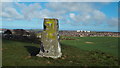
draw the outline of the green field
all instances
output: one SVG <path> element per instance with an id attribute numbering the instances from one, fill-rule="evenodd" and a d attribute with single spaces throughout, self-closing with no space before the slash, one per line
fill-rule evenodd
<path id="1" fill-rule="evenodd" d="M 60 40 L 61 45 L 62 49 L 62 53 L 63 53 L 62 57 L 58 59 L 44 58 L 34 56 L 39 52 L 39 44 L 30 43 L 24 42 L 15 41 L 7 40 L 3 39 L 2 45 L 3 49 L 2 47 L 3 57 L 2 55 L 3 63 L 2 61 L 3 66 L 47 66 L 45 65 L 50 66 L 117 66 L 118 64 L 118 38 L 116 37 L 65 37 L 67 38 L 71 38 L 75 40 Z"/>

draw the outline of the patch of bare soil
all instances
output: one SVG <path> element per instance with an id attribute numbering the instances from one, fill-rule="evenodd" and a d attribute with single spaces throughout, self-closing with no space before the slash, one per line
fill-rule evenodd
<path id="1" fill-rule="evenodd" d="M 0 48 L 0 50 L 5 50 L 9 48 L 7 48 Z"/>
<path id="2" fill-rule="evenodd" d="M 93 42 L 84 42 L 88 44 L 93 44 Z"/>
<path id="3" fill-rule="evenodd" d="M 60 40 L 78 40 L 80 39 L 70 38 L 63 38 Z"/>
<path id="4" fill-rule="evenodd" d="M 120 37 L 118 36 L 111 36 L 114 37 Z"/>

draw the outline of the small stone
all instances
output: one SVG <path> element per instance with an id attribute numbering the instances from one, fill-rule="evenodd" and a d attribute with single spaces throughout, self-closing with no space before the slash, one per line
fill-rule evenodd
<path id="1" fill-rule="evenodd" d="M 61 59 L 65 59 L 63 56 Z"/>
<path id="2" fill-rule="evenodd" d="M 69 61 L 71 63 L 74 61 Z"/>
<path id="3" fill-rule="evenodd" d="M 48 61 L 46 62 L 49 64 L 52 62 Z"/>
<path id="4" fill-rule="evenodd" d="M 26 59 L 31 58 L 31 56 L 27 56 L 27 57 L 24 58 Z"/>

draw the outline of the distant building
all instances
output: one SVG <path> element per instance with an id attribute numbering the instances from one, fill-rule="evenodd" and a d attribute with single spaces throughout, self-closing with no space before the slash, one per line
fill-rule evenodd
<path id="1" fill-rule="evenodd" d="M 78 37 L 95 37 L 106 36 L 119 37 L 120 37 L 120 32 L 100 32 L 86 31 L 82 31 L 76 30 L 78 31 L 59 31 L 60 36 L 65 36 Z"/>
<path id="2" fill-rule="evenodd" d="M 90 32 L 92 31 L 88 31 L 86 32 Z"/>
<path id="3" fill-rule="evenodd" d="M 0 33 L 2 33 L 4 32 L 0 30 Z"/>
<path id="4" fill-rule="evenodd" d="M 2 34 L 8 29 L 0 29 L 0 34 Z"/>
<path id="5" fill-rule="evenodd" d="M 80 32 L 80 30 L 77 30 L 77 32 Z"/>

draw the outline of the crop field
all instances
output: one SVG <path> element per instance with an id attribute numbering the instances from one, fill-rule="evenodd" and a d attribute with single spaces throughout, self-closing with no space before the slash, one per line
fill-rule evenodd
<path id="1" fill-rule="evenodd" d="M 35 56 L 39 51 L 40 44 L 39 46 L 39 44 L 24 42 L 8 40 L 3 39 L 2 42 L 2 59 L 2 65 L 5 66 L 118 66 L 118 61 L 119 63 L 118 56 L 118 37 L 61 37 L 67 39 L 60 40 L 61 47 L 62 49 L 62 53 L 63 53 L 61 58 L 55 59 L 39 57 Z"/>

